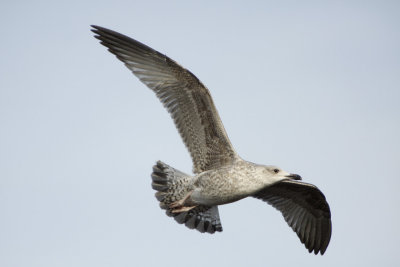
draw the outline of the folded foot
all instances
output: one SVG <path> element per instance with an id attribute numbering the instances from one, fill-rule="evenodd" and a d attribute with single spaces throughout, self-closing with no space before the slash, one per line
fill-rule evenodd
<path id="1" fill-rule="evenodd" d="M 182 199 L 174 202 L 169 205 L 169 209 L 170 208 L 172 213 L 178 213 L 188 211 L 192 209 L 197 206 L 185 206 L 185 203 L 187 199 L 188 199 L 192 192 L 190 192 Z"/>
<path id="2" fill-rule="evenodd" d="M 175 208 L 170 211 L 173 213 L 179 213 L 183 212 L 188 211 L 196 207 L 197 206 L 192 206 L 188 207 L 184 206 L 180 206 L 180 207 Z"/>

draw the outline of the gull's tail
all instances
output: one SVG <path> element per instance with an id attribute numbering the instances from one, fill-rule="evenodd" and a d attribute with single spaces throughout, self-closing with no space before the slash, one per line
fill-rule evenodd
<path id="1" fill-rule="evenodd" d="M 198 231 L 203 232 L 213 233 L 216 231 L 222 231 L 222 227 L 220 222 L 218 208 L 217 206 L 197 206 L 189 211 L 178 213 L 172 213 L 169 207 L 170 204 L 183 198 L 193 189 L 193 177 L 177 170 L 160 161 L 158 161 L 154 167 L 153 165 L 152 182 L 152 188 L 157 191 L 155 195 L 160 204 L 161 208 L 166 210 L 166 215 L 173 217 L 178 223 L 182 224 L 184 223 L 188 228 L 192 229 L 196 228 Z"/>

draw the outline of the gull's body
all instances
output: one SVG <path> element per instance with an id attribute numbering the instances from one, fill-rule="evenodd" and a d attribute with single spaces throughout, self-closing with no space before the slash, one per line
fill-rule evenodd
<path id="1" fill-rule="evenodd" d="M 93 26 L 97 38 L 145 84 L 155 93 L 171 115 L 180 134 L 192 157 L 194 176 L 183 173 L 160 161 L 153 167 L 152 180 L 153 189 L 157 190 L 156 197 L 160 202 L 160 207 L 167 210 L 167 216 L 173 216 L 178 223 L 183 223 L 190 228 L 195 228 L 201 232 L 213 233 L 222 230 L 218 210 L 218 205 L 230 203 L 249 196 L 262 199 L 281 211 L 288 224 L 297 234 L 309 251 L 324 253 L 330 241 L 331 231 L 330 209 L 321 191 L 313 185 L 301 182 L 300 176 L 283 171 L 277 167 L 255 164 L 244 160 L 239 157 L 232 146 L 223 126 L 208 90 L 193 74 L 168 57 L 137 41 L 113 31 L 97 26 Z"/>

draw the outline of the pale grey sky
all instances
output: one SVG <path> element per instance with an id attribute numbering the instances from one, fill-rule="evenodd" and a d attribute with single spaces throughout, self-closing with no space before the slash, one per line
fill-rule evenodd
<path id="1" fill-rule="evenodd" d="M 234 266 L 394 266 L 399 263 L 400 179 L 400 1 L 203 1 L 196 4 L 183 1 L 3 1 L 0 5 L 1 58 L 0 65 L 0 266 Z M 309 254 L 278 212 L 258 199 L 248 199 L 221 207 L 220 212 L 224 232 L 211 235 L 198 233 L 178 224 L 160 210 L 150 185 L 151 166 L 159 159 L 185 172 L 191 173 L 191 160 L 169 116 L 153 94 L 95 39 L 90 31 L 90 24 L 100 25 L 130 36 L 166 54 L 194 73 L 210 90 L 225 127 L 235 148 L 244 159 L 259 163 L 278 165 L 288 171 L 301 174 L 305 181 L 315 184 L 324 192 L 332 211 L 333 232 L 331 242 L 324 257 Z"/>

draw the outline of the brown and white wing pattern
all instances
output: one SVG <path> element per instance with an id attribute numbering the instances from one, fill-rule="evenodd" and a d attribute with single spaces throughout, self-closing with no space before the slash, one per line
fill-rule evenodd
<path id="1" fill-rule="evenodd" d="M 189 71 L 178 64 L 168 57 L 145 45 L 135 40 L 111 30 L 96 26 L 92 26 L 95 37 L 115 55 L 146 85 L 155 92 L 157 96 L 171 115 L 182 138 L 191 155 L 193 163 L 193 172 L 198 173 L 226 165 L 236 160 L 237 156 L 230 142 L 223 126 L 208 89 Z"/>
<path id="2" fill-rule="evenodd" d="M 314 251 L 315 255 L 319 252 L 323 255 L 327 248 L 331 237 L 332 226 L 331 225 L 331 215 L 329 206 L 322 192 L 314 185 L 292 180 L 284 180 L 269 187 L 265 188 L 253 196 L 266 202 L 280 211 L 289 225 L 297 234 L 301 241 L 310 252 Z"/>

